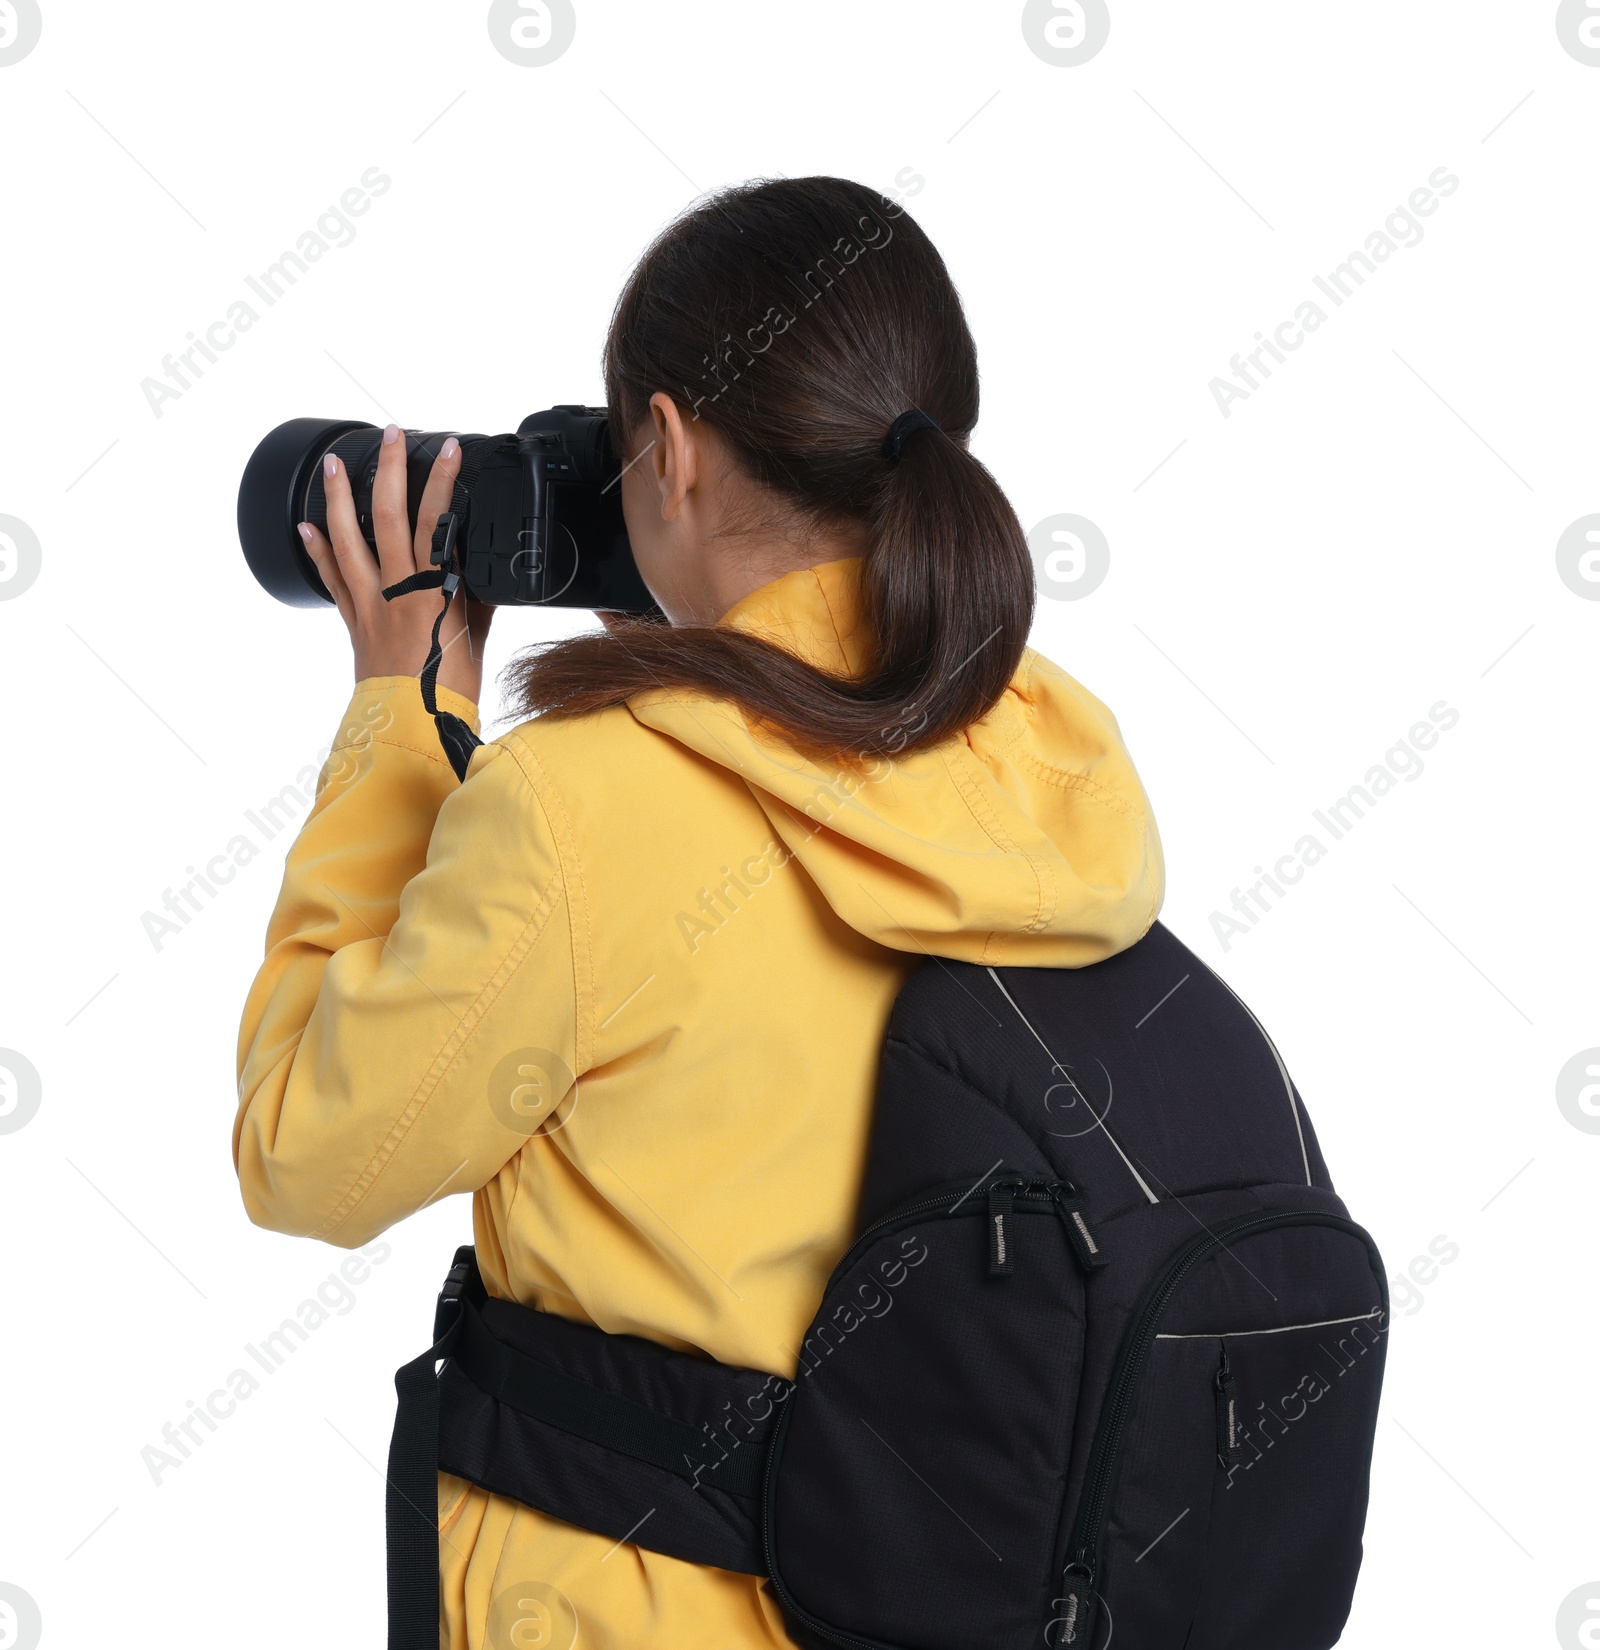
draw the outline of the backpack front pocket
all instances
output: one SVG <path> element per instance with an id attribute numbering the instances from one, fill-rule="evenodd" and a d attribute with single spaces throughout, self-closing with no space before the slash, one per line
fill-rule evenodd
<path id="1" fill-rule="evenodd" d="M 1156 1275 L 1130 1321 L 1094 1439 L 1048 1642 L 1088 1650 L 1117 1638 L 1145 1650 L 1326 1650 L 1342 1631 L 1357 1576 L 1388 1319 L 1381 1265 L 1367 1235 L 1343 1217 L 1302 1211 L 1242 1217 L 1196 1237 Z"/>
<path id="2" fill-rule="evenodd" d="M 1081 1368 L 1084 1288 L 1077 1246 L 1095 1241 L 1065 1183 L 1004 1176 L 933 1194 L 865 1232 L 830 1281 L 771 1447 L 767 1477 L 766 1533 L 768 1569 L 800 1641 L 935 1650 L 1037 1645 L 1042 1578 L 1050 1574 Z"/>

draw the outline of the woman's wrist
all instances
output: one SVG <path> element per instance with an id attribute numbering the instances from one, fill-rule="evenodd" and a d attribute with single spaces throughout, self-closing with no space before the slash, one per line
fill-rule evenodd
<path id="1" fill-rule="evenodd" d="M 430 722 L 422 700 L 420 679 L 413 675 L 373 675 L 357 680 L 353 692 L 352 703 L 359 701 L 364 705 L 383 703 L 394 709 L 415 709 L 417 715 Z M 476 732 L 481 731 L 481 716 L 475 699 L 440 682 L 434 692 L 439 711 L 457 715 Z"/>

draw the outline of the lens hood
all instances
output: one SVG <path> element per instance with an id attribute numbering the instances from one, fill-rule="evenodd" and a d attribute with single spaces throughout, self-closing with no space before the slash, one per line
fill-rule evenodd
<path id="1" fill-rule="evenodd" d="M 238 493 L 237 520 L 240 542 L 248 566 L 260 585 L 274 598 L 291 606 L 316 607 L 332 601 L 299 537 L 298 523 L 303 519 L 309 483 L 328 448 L 341 437 L 355 431 L 376 428 L 368 422 L 301 417 L 279 424 L 257 445 L 245 468 Z"/>

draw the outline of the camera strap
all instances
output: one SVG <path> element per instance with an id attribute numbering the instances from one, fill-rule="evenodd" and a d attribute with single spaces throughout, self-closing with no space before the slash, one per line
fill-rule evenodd
<path id="1" fill-rule="evenodd" d="M 385 601 L 427 589 L 442 589 L 443 601 L 433 627 L 429 651 L 419 679 L 424 706 L 435 722 L 442 748 L 459 781 L 465 779 L 472 754 L 483 742 L 463 719 L 438 708 L 436 693 L 437 679 L 442 660 L 441 629 L 462 580 L 456 553 L 458 519 L 453 512 L 441 513 L 433 533 L 430 554 L 433 570 L 418 572 L 381 590 Z"/>

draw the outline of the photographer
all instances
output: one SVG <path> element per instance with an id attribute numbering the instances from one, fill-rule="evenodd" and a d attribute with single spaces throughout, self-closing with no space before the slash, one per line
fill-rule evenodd
<path id="1" fill-rule="evenodd" d="M 1109 710 L 1026 644 L 1034 590 L 1025 534 L 993 478 L 966 448 L 979 411 L 975 349 L 944 262 L 911 219 L 862 186 L 817 178 L 742 186 L 700 204 L 656 239 L 625 286 L 606 343 L 603 368 L 629 538 L 643 579 L 669 622 L 627 619 L 523 655 L 508 674 L 518 726 L 478 751 L 458 784 L 418 690 L 439 595 L 381 591 L 428 566 L 428 545 L 462 463 L 454 442 L 439 452 L 414 532 L 407 517 L 404 434 L 385 431 L 373 499 L 378 561 L 364 543 L 341 461 L 326 471 L 329 533 L 306 527 L 307 549 L 351 632 L 357 684 L 316 803 L 292 850 L 241 1030 L 235 1161 L 252 1221 L 353 1247 L 442 1196 L 471 1190 L 478 1260 L 489 1296 L 788 1378 L 831 1268 L 850 1244 L 884 1025 L 909 968 L 926 955 L 1001 966 L 1082 967 L 1133 944 L 1154 921 L 1163 888 L 1160 847 L 1144 793 Z M 439 1480 L 444 1645 L 494 1644 L 506 1588 L 538 1589 L 576 1617 L 584 1646 L 784 1646 L 791 1641 L 764 1582 L 653 1551 L 648 1524 L 623 1545 L 447 1475 Z M 445 620 L 438 704 L 475 728 L 488 608 L 456 602 Z"/>

